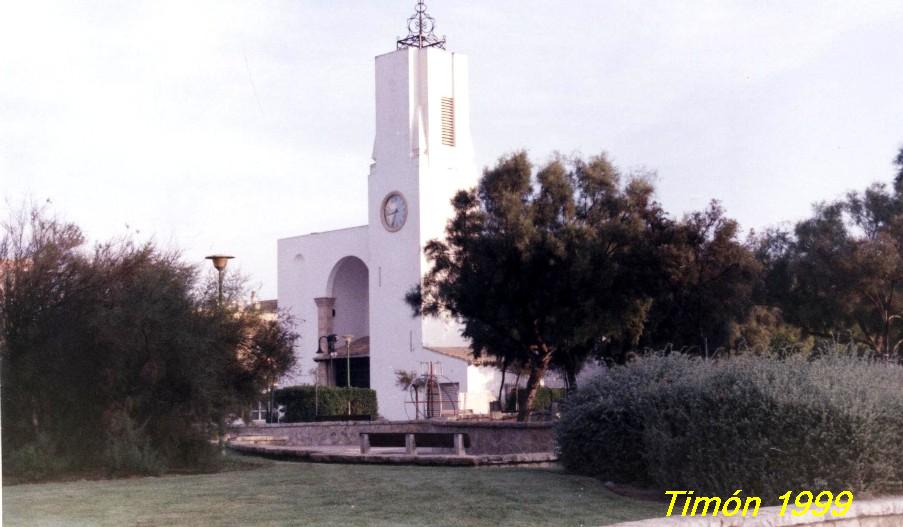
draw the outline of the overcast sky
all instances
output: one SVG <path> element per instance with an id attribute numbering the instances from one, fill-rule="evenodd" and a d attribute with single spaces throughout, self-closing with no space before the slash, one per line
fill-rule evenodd
<path id="1" fill-rule="evenodd" d="M 212 251 L 230 252 L 264 297 L 276 296 L 276 239 L 366 223 L 366 183 L 373 138 L 373 56 L 393 50 L 415 1 L 182 1 L 68 2 L 10 1 L 0 6 L 0 186 L 6 207 L 26 199 L 52 200 L 54 211 L 80 224 L 95 241 L 137 230 L 197 261 Z M 593 154 L 604 150 L 625 170 L 644 167 L 658 172 L 659 199 L 675 216 L 702 207 L 714 197 L 748 230 L 801 218 L 818 202 L 893 176 L 891 161 L 903 141 L 903 1 L 661 1 L 433 0 L 427 4 L 451 50 L 470 55 L 473 134 L 480 168 L 514 149 L 526 148 L 537 161 L 555 152 Z"/>

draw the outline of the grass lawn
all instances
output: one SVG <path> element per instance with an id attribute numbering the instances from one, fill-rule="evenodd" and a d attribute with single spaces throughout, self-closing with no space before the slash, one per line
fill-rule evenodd
<path id="1" fill-rule="evenodd" d="M 632 500 L 612 494 L 593 478 L 568 475 L 556 469 L 524 468 L 473 468 L 349 465 L 260 461 L 258 468 L 214 474 L 18 485 L 3 487 L 3 525 L 129 526 L 222 525 L 412 526 L 478 526 L 489 525 L 534 526 L 599 525 L 663 515 L 664 508 L 659 504 Z"/>

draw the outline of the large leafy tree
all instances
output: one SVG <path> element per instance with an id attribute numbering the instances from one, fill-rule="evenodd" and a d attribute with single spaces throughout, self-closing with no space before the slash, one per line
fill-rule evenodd
<path id="1" fill-rule="evenodd" d="M 196 267 L 183 262 L 177 253 L 160 250 L 152 244 L 122 240 L 85 248 L 85 239 L 77 226 L 48 216 L 43 210 L 35 209 L 6 222 L 0 245 L 0 354 L 2 369 L 3 455 L 39 442 L 76 466 L 107 466 L 111 459 L 116 470 L 142 470 L 139 466 L 122 466 L 126 450 L 151 454 L 165 464 L 190 465 L 198 459 L 208 443 L 208 428 L 241 408 L 277 375 L 292 366 L 291 335 L 262 321 L 254 313 L 237 309 L 231 301 L 217 307 L 214 296 L 206 293 Z"/>
<path id="2" fill-rule="evenodd" d="M 755 304 L 756 285 L 762 268 L 749 247 L 739 240 L 737 222 L 727 217 L 718 202 L 712 202 L 707 209 L 689 214 L 674 226 L 670 240 L 658 247 L 661 264 L 665 272 L 664 285 L 655 298 L 647 327 L 642 339 L 643 346 L 659 349 L 666 346 L 676 346 L 688 352 L 709 355 L 714 351 L 733 347 L 739 337 L 742 325 L 748 319 Z"/>
<path id="3" fill-rule="evenodd" d="M 267 317 L 258 319 L 253 328 L 244 350 L 238 355 L 246 373 L 257 385 L 258 393 L 266 391 L 269 397 L 268 409 L 272 420 L 275 406 L 274 399 L 275 386 L 280 377 L 293 368 L 296 363 L 296 357 L 293 351 L 294 345 L 299 336 L 292 328 L 295 326 L 293 316 L 283 312 L 272 318 Z"/>
<path id="4" fill-rule="evenodd" d="M 762 241 L 764 249 L 760 250 L 767 268 L 770 301 L 781 308 L 787 319 L 814 336 L 853 340 L 888 358 L 900 357 L 903 346 L 903 184 L 903 149 L 896 158 L 898 172 L 892 189 L 881 183 L 874 184 L 862 192 L 852 192 L 842 199 L 817 205 L 812 216 L 796 224 L 793 233 L 773 232 Z"/>
<path id="5" fill-rule="evenodd" d="M 446 312 L 462 321 L 475 354 L 495 356 L 502 363 L 529 370 L 520 419 L 527 419 L 541 379 L 551 366 L 561 367 L 572 377 L 588 355 L 595 353 L 613 356 L 638 342 L 660 273 L 654 248 L 670 223 L 652 199 L 652 186 L 639 177 L 622 184 L 620 174 L 603 155 L 587 161 L 556 159 L 534 172 L 526 153 L 520 152 L 501 159 L 495 167 L 486 170 L 477 188 L 460 192 L 453 198 L 454 215 L 448 225 L 445 240 L 433 240 L 426 246 L 426 256 L 433 265 L 421 283 L 407 298 L 418 314 L 433 315 Z"/>

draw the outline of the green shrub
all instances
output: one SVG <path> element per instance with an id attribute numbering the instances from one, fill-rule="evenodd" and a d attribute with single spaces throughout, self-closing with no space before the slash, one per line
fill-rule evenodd
<path id="1" fill-rule="evenodd" d="M 224 452 L 218 446 L 214 439 L 208 440 L 200 438 L 182 440 L 176 455 L 167 458 L 168 468 L 181 470 L 207 472 L 216 472 L 222 468 Z"/>
<path id="2" fill-rule="evenodd" d="M 736 490 L 772 499 L 788 490 L 845 489 L 869 492 L 898 490 L 903 474 L 903 450 L 898 447 L 903 434 L 903 368 L 856 357 L 834 355 L 807 361 L 801 358 L 736 357 L 711 362 L 676 354 L 645 357 L 606 372 L 586 384 L 565 402 L 556 434 L 563 464 L 570 470 L 611 480 L 644 484 L 671 489 L 691 489 L 707 495 L 728 495 Z"/>
<path id="3" fill-rule="evenodd" d="M 4 477 L 11 477 L 25 481 L 39 481 L 60 473 L 68 467 L 66 461 L 57 455 L 46 435 L 39 435 L 37 439 L 9 453 L 3 461 L 3 469 Z"/>
<path id="4" fill-rule="evenodd" d="M 550 388 L 540 386 L 537 391 L 534 401 L 533 411 L 544 412 L 550 410 L 553 402 L 558 401 L 564 398 L 567 391 L 563 388 Z M 522 399 L 526 396 L 526 390 L 509 391 L 506 401 L 506 411 L 513 412 L 517 410 L 516 399 L 519 395 Z"/>
<path id="5" fill-rule="evenodd" d="M 104 454 L 104 464 L 111 474 L 133 474 L 158 475 L 165 471 L 165 465 L 158 454 L 147 442 L 139 441 L 134 441 L 130 438 L 116 438 L 110 440 Z"/>
<path id="6" fill-rule="evenodd" d="M 285 422 L 298 422 L 315 421 L 318 417 L 347 415 L 349 398 L 351 403 L 351 415 L 366 415 L 374 417 L 378 414 L 376 393 L 373 389 L 323 386 L 300 385 L 283 388 L 276 391 L 275 396 L 276 403 L 285 407 Z"/>
<path id="7" fill-rule="evenodd" d="M 133 474 L 158 475 L 165 471 L 166 467 L 163 459 L 140 428 L 136 427 L 132 419 L 124 412 L 118 412 L 110 418 L 108 440 L 103 454 L 102 463 L 111 474 Z"/>

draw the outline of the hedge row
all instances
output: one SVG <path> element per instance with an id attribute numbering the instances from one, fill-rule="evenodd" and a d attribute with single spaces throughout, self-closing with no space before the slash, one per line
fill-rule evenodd
<path id="1" fill-rule="evenodd" d="M 285 407 L 285 413 L 284 422 L 304 422 L 313 421 L 323 417 L 348 415 L 348 402 L 351 401 L 351 415 L 367 415 L 375 418 L 378 414 L 377 398 L 375 390 L 364 388 L 353 388 L 322 386 L 301 385 L 282 388 L 275 392 L 275 399 L 276 403 Z"/>
<path id="2" fill-rule="evenodd" d="M 558 401 L 564 398 L 566 394 L 565 388 L 550 388 L 542 386 L 538 388 L 534 401 L 533 410 L 539 412 L 550 411 L 553 402 Z M 511 391 L 509 392 L 506 401 L 506 411 L 511 412 L 517 411 L 516 398 L 524 399 L 526 395 L 526 390 Z"/>
<path id="3" fill-rule="evenodd" d="M 725 496 L 741 488 L 744 495 L 775 498 L 787 490 L 846 489 L 869 492 L 900 491 L 903 469 L 903 367 L 846 356 L 832 356 L 814 360 L 743 357 L 709 361 L 674 354 L 642 358 L 604 373 L 583 386 L 565 402 L 556 433 L 562 461 L 569 470 L 619 482 L 651 485 L 665 489 L 694 489 L 697 494 Z"/>

